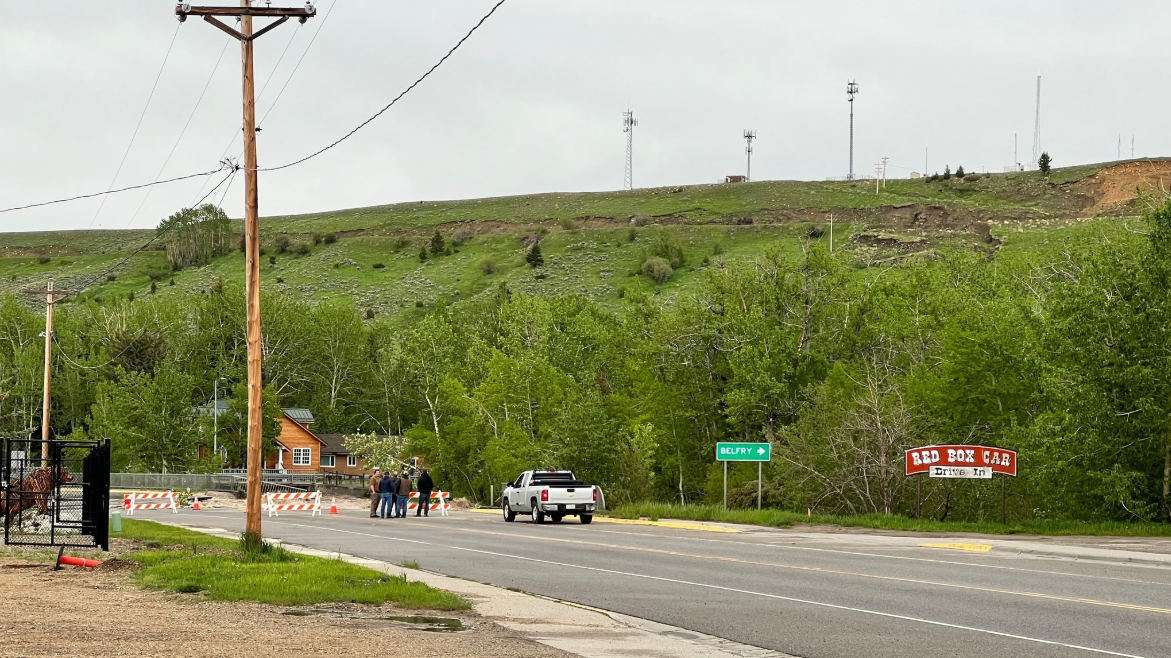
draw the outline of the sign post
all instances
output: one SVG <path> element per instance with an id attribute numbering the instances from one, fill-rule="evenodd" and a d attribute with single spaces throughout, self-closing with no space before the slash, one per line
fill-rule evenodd
<path id="1" fill-rule="evenodd" d="M 991 479 L 994 474 L 1000 474 L 1002 479 L 1001 494 L 1001 524 L 1006 523 L 1006 477 L 1017 477 L 1017 451 L 989 446 L 967 445 L 933 445 L 905 451 L 905 476 L 926 474 L 932 478 L 961 479 Z M 916 517 L 920 514 L 919 482 L 916 486 Z"/>
<path id="2" fill-rule="evenodd" d="M 762 462 L 771 461 L 771 444 L 767 443 L 737 442 L 718 442 L 716 448 L 717 461 L 723 462 L 723 507 L 727 510 L 727 474 L 728 462 L 758 462 L 758 493 L 757 497 L 758 509 L 761 510 L 762 490 Z"/>

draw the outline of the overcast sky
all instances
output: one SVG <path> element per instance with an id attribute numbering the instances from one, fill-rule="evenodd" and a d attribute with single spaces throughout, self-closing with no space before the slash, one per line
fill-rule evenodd
<path id="1" fill-rule="evenodd" d="M 882 155 L 891 157 L 890 177 L 926 167 L 997 171 L 1013 162 L 1013 134 L 1018 133 L 1020 160 L 1032 157 L 1035 75 L 1043 72 L 1042 142 L 1058 166 L 1115 159 L 1120 133 L 1126 158 L 1134 135 L 1136 156 L 1171 155 L 1166 115 L 1171 100 L 1162 45 L 1171 16 L 1171 2 L 1016 1 L 548 0 L 509 0 L 447 63 L 399 104 L 342 145 L 303 165 L 260 176 L 261 215 L 300 213 L 426 199 L 450 199 L 556 191 L 601 191 L 621 188 L 625 148 L 621 113 L 629 106 L 636 115 L 634 182 L 637 187 L 710 182 L 745 169 L 743 128 L 757 129 L 752 178 L 817 180 L 846 174 L 848 163 L 847 79 L 857 79 L 855 169 L 864 175 Z M 3 2 L 0 13 L 0 208 L 107 189 L 119 166 L 173 36 L 175 43 L 115 187 L 153 181 L 195 109 L 162 178 L 212 169 L 223 154 L 240 155 L 240 47 L 210 25 L 194 18 L 179 26 L 168 0 Z M 264 116 L 258 155 L 263 168 L 296 159 L 330 143 L 379 109 L 430 66 L 491 7 L 495 0 L 319 0 L 317 16 L 304 25 L 289 22 L 257 40 L 258 116 Z M 0 231 L 148 227 L 197 198 L 202 179 L 120 194 L 87 200 L 0 216 Z M 237 176 L 223 203 L 232 217 L 242 216 L 243 176 Z"/>

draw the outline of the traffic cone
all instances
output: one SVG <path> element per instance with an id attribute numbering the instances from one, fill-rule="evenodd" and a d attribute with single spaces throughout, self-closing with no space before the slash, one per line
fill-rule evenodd
<path id="1" fill-rule="evenodd" d="M 336 503 L 336 498 L 332 498 L 331 500 L 330 515 L 337 515 L 338 513 Z"/>
<path id="2" fill-rule="evenodd" d="M 192 509 L 194 511 L 201 511 L 201 506 L 198 497 L 195 497 Z"/>

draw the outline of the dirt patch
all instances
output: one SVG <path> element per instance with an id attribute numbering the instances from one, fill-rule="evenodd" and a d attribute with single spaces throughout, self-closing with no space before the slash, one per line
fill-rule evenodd
<path id="1" fill-rule="evenodd" d="M 1171 161 L 1154 161 L 1128 162 L 1105 168 L 1091 176 L 1068 185 L 1070 189 L 1086 198 L 1087 212 L 1090 216 L 1110 215 L 1135 209 L 1140 195 L 1161 193 L 1162 186 L 1171 188 Z"/>
<path id="2" fill-rule="evenodd" d="M 403 617 L 405 611 L 388 606 L 320 606 L 331 614 L 287 615 L 288 608 L 249 603 L 207 601 L 199 595 L 170 594 L 137 589 L 126 571 L 68 569 L 56 572 L 47 566 L 28 569 L 0 569 L 0 619 L 0 654 L 22 658 L 166 656 L 286 658 L 291 655 L 365 656 L 388 653 L 416 658 L 450 656 L 501 657 L 564 657 L 570 655 L 523 639 L 473 614 L 447 615 L 459 619 L 466 631 L 455 633 L 438 633 L 409 628 L 390 617 Z"/>
<path id="3" fill-rule="evenodd" d="M 44 245 L 46 246 L 28 247 L 4 246 L 0 247 L 0 258 L 31 258 L 47 256 L 52 257 L 72 256 L 82 253 L 74 248 L 62 245 Z"/>
<path id="4" fill-rule="evenodd" d="M 925 238 L 919 237 L 898 236 L 872 233 L 861 233 L 851 237 L 852 241 L 876 247 L 892 248 L 905 253 L 922 251 L 930 245 Z"/>

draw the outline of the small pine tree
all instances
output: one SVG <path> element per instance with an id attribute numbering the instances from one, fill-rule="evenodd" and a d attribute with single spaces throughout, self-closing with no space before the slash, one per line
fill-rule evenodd
<path id="1" fill-rule="evenodd" d="M 152 281 L 150 288 L 150 294 L 153 294 L 152 295 L 157 293 L 157 283 Z"/>
<path id="2" fill-rule="evenodd" d="M 956 177 L 961 179 L 965 177 L 965 173 L 964 169 L 961 164 L 960 166 L 958 166 L 956 171 L 955 174 Z"/>
<path id="3" fill-rule="evenodd" d="M 128 295 L 128 300 L 129 302 L 133 302 L 135 298 L 134 292 L 130 292 Z"/>
<path id="4" fill-rule="evenodd" d="M 1047 152 L 1043 152 L 1038 161 L 1038 167 L 1040 171 L 1044 176 L 1048 177 L 1049 173 L 1050 173 L 1052 160 Z"/>
<path id="5" fill-rule="evenodd" d="M 418 255 L 420 262 L 426 262 L 428 258 L 428 255 L 426 247 L 421 247 Z"/>
<path id="6" fill-rule="evenodd" d="M 375 311 L 371 308 L 367 308 L 366 311 L 365 315 L 366 319 L 374 319 L 375 315 Z"/>
<path id="7" fill-rule="evenodd" d="M 175 285 L 175 281 L 174 278 L 171 278 L 168 285 L 173 286 Z"/>
<path id="8" fill-rule="evenodd" d="M 951 177 L 951 171 L 949 165 L 945 165 L 944 173 L 943 174 L 942 178 L 945 180 L 949 180 Z"/>
<path id="9" fill-rule="evenodd" d="M 437 229 L 431 239 L 430 251 L 432 256 L 438 256 L 443 254 L 445 250 L 445 242 L 441 232 Z"/>
<path id="10" fill-rule="evenodd" d="M 539 244 L 540 243 L 535 243 L 526 256 L 526 262 L 533 268 L 543 265 L 544 261 Z"/>

